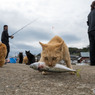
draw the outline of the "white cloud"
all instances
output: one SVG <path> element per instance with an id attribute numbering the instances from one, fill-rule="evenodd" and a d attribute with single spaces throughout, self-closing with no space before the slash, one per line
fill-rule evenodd
<path id="1" fill-rule="evenodd" d="M 39 41 L 46 42 L 48 42 L 53 36 L 58 35 L 62 37 L 64 39 L 68 46 L 82 47 L 86 46 L 89 44 L 87 32 L 87 28 L 88 28 L 86 24 L 87 18 L 87 16 L 90 11 L 90 5 L 92 1 L 90 0 L 0 0 L 0 26 L 4 27 L 3 26 L 4 24 L 8 24 L 9 26 L 9 34 L 11 34 L 13 33 L 34 19 L 39 17 L 39 19 L 24 29 L 19 33 L 15 35 L 15 39 L 10 41 L 14 43 L 15 43 L 20 40 L 21 43 L 25 45 L 33 46 L 38 48 L 42 48 L 37 44 Z M 2 31 L 2 27 L 0 30 L 1 31 Z M 52 30 L 52 26 L 54 27 Z M 30 41 L 28 40 L 31 39 Z M 16 43 L 15 45 L 17 45 Z M 75 40 L 77 41 L 74 41 Z"/>

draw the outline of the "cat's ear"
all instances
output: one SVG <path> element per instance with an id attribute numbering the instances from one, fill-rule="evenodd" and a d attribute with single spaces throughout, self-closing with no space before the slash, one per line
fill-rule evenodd
<path id="1" fill-rule="evenodd" d="M 57 43 L 56 48 L 57 50 L 62 51 L 63 47 L 63 43 L 65 42 L 62 42 L 58 44 Z"/>
<path id="2" fill-rule="evenodd" d="M 47 45 L 40 42 L 39 42 L 42 47 L 43 51 L 47 46 Z"/>

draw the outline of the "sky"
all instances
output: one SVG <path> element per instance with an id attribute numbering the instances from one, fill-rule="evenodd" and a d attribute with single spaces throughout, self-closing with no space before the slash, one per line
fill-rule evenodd
<path id="1" fill-rule="evenodd" d="M 90 6 L 92 2 L 92 0 L 0 0 L 0 40 L 3 29 L 3 25 L 8 25 L 8 29 L 9 35 L 11 35 L 32 21 L 35 21 L 29 25 L 16 34 L 14 35 L 14 39 L 10 39 L 10 45 L 11 49 L 10 54 L 11 56 L 16 55 L 19 53 L 17 52 L 21 52 L 25 53 L 25 50 L 29 51 L 30 49 L 31 53 L 36 54 L 40 53 L 42 49 L 39 43 L 39 41 L 43 43 L 47 43 L 49 41 L 56 35 L 60 36 L 65 42 L 66 43 L 68 47 L 74 47 L 81 48 L 85 47 L 89 45 L 88 34 L 87 30 L 88 28 L 87 23 L 86 25 L 87 19 L 87 17 L 90 11 Z"/>

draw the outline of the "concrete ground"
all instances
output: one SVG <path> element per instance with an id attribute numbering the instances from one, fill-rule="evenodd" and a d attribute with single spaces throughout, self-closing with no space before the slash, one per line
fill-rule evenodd
<path id="1" fill-rule="evenodd" d="M 9 64 L 5 65 L 1 68 L 0 69 L 0 95 L 95 95 L 95 66 L 80 66 L 74 65 L 73 68 L 76 69 L 80 69 L 80 76 L 74 75 L 69 74 L 71 73 L 51 73 L 48 75 L 43 75 L 39 72 L 35 70 L 34 70 L 27 65 L 23 64 L 17 64 L 19 63 L 14 64 L 8 63 Z"/>

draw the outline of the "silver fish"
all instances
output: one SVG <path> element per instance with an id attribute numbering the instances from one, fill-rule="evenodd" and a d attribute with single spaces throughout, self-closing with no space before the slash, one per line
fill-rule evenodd
<path id="1" fill-rule="evenodd" d="M 54 67 L 50 67 L 46 66 L 44 62 L 36 62 L 32 64 L 31 63 L 30 68 L 32 68 L 36 70 L 42 71 L 53 72 L 76 72 L 76 70 L 72 69 L 69 68 L 65 66 L 60 64 L 56 64 Z"/>

